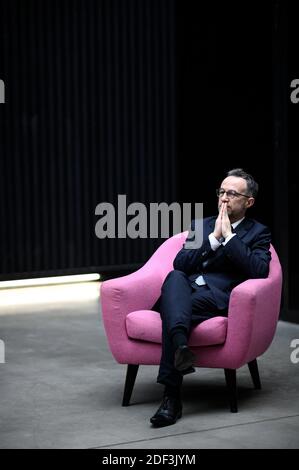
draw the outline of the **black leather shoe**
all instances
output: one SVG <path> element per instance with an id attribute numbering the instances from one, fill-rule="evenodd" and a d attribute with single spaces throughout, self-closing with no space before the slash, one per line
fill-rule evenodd
<path id="1" fill-rule="evenodd" d="M 177 419 L 181 418 L 182 414 L 182 404 L 180 399 L 175 397 L 165 395 L 159 408 L 155 414 L 150 420 L 154 427 L 159 427 L 171 425 L 176 423 Z"/>
<path id="2" fill-rule="evenodd" d="M 195 360 L 195 356 L 193 352 L 191 351 L 187 345 L 181 345 L 183 346 L 179 346 L 175 353 L 175 359 L 174 364 L 175 368 L 181 372 L 184 375 L 195 371 L 193 367 Z"/>

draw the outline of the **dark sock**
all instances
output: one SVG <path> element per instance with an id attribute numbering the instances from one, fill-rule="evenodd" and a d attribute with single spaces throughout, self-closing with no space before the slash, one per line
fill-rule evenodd
<path id="1" fill-rule="evenodd" d="M 180 386 L 174 387 L 176 386 L 172 386 L 166 385 L 164 391 L 164 396 L 168 396 L 180 399 L 181 395 L 181 388 Z"/>
<path id="2" fill-rule="evenodd" d="M 184 330 L 182 329 L 176 329 L 178 330 L 174 330 L 172 337 L 172 341 L 175 348 L 176 349 L 180 346 L 187 345 L 187 336 Z"/>

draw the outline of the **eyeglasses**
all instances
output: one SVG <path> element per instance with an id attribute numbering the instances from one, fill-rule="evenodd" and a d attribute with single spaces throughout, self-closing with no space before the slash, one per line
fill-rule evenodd
<path id="1" fill-rule="evenodd" d="M 233 190 L 231 190 L 225 191 L 225 190 L 221 188 L 216 190 L 217 197 L 223 197 L 226 192 L 226 196 L 230 199 L 233 199 L 239 196 L 242 196 L 248 198 L 253 197 L 251 196 L 239 193 Z"/>

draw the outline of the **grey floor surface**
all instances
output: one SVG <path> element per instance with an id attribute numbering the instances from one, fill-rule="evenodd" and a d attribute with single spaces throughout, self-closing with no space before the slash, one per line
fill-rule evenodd
<path id="1" fill-rule="evenodd" d="M 0 307 L 0 337 L 5 343 L 5 363 L 0 364 L 0 448 L 50 448 L 160 449 L 186 449 L 299 448 L 299 363 L 293 364 L 290 359 L 292 339 L 299 338 L 299 325 L 279 321 L 275 338 L 270 348 L 258 361 L 263 388 L 259 391 L 253 389 L 247 366 L 238 370 L 239 401 L 239 413 L 231 414 L 228 408 L 223 370 L 197 369 L 196 373 L 185 378 L 183 393 L 184 410 L 182 418 L 173 426 L 157 429 L 150 427 L 149 419 L 156 410 L 160 402 L 162 387 L 156 383 L 157 367 L 141 365 L 137 378 L 130 407 L 121 407 L 121 403 L 126 367 L 115 363 L 107 345 L 98 300 L 87 301 Z"/>

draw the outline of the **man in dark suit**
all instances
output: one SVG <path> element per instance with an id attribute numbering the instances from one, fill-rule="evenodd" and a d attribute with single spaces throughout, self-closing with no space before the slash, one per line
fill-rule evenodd
<path id="1" fill-rule="evenodd" d="M 216 316 L 227 316 L 230 293 L 234 287 L 247 279 L 267 277 L 269 271 L 271 234 L 267 227 L 252 219 L 245 217 L 246 210 L 254 204 L 258 189 L 258 185 L 250 174 L 239 168 L 228 172 L 217 192 L 218 198 L 218 216 L 203 219 L 203 243 L 198 249 L 188 249 L 187 242 L 177 255 L 173 263 L 174 269 L 167 276 L 163 284 L 160 298 L 153 309 L 160 312 L 162 320 L 162 354 L 157 381 L 165 386 L 163 400 L 158 410 L 150 420 L 155 427 L 173 425 L 182 413 L 182 406 L 180 392 L 184 375 L 194 372 L 194 355 L 187 345 L 191 327 Z"/>

